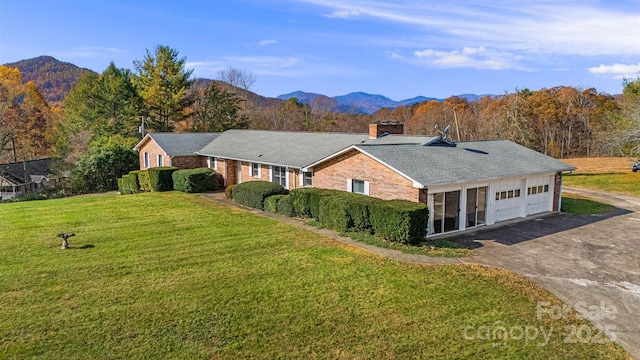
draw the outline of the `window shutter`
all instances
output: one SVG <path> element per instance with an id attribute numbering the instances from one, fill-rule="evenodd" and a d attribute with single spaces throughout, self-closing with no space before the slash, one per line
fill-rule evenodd
<path id="1" fill-rule="evenodd" d="M 304 186 L 304 174 L 303 176 L 304 172 L 302 171 L 300 171 L 299 176 L 299 184 L 301 187 Z"/>
<path id="2" fill-rule="evenodd" d="M 347 190 L 348 192 L 352 192 L 353 191 L 352 186 L 352 179 L 347 179 Z"/>
<path id="3" fill-rule="evenodd" d="M 369 181 L 364 181 L 364 194 L 368 196 L 369 194 Z"/>

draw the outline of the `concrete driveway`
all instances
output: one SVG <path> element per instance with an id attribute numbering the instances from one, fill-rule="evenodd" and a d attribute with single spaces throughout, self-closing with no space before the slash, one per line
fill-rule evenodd
<path id="1" fill-rule="evenodd" d="M 596 341 L 598 329 L 606 329 L 609 336 L 640 360 L 640 198 L 600 191 L 564 188 L 565 192 L 583 195 L 618 207 L 616 214 L 584 216 L 558 214 L 458 236 L 450 239 L 464 244 L 474 249 L 474 256 L 462 261 L 505 268 L 522 274 L 538 283 L 576 310 L 587 310 L 590 320 L 599 328 L 587 329 L 573 336 L 575 341 Z M 540 315 L 549 317 L 555 309 L 549 309 L 542 305 Z M 568 339 L 573 335 L 566 333 Z"/>

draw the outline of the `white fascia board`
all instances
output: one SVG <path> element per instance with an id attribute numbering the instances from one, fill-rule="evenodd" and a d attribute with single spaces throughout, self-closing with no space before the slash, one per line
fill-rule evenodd
<path id="1" fill-rule="evenodd" d="M 266 162 L 258 160 L 252 160 L 234 157 L 231 157 L 223 155 L 213 155 L 196 152 L 197 155 L 202 156 L 211 157 L 215 157 L 220 159 L 224 159 L 237 161 L 251 163 L 255 163 L 272 166 L 284 167 L 292 169 L 296 169 L 300 170 L 301 168 L 297 166 L 276 163 Z"/>

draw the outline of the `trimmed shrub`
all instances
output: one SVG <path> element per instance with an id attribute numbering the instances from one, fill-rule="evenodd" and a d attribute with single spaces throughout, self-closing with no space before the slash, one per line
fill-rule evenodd
<path id="1" fill-rule="evenodd" d="M 147 169 L 148 173 L 151 187 L 151 191 L 169 191 L 173 190 L 173 184 L 172 173 L 179 169 L 175 167 L 166 166 L 168 167 L 156 167 Z"/>
<path id="2" fill-rule="evenodd" d="M 199 168 L 193 169 L 176 170 L 172 175 L 174 190 L 190 193 L 198 193 L 208 191 L 219 190 L 221 187 L 221 175 L 217 173 L 212 169 L 208 168 Z"/>
<path id="3" fill-rule="evenodd" d="M 295 189 L 290 191 L 290 194 L 295 214 L 297 217 L 308 218 L 312 217 L 311 211 L 310 202 L 311 193 L 319 190 L 314 188 L 302 188 L 300 189 Z"/>
<path id="4" fill-rule="evenodd" d="M 311 214 L 311 217 L 320 220 L 319 210 L 320 208 L 320 202 L 323 198 L 328 197 L 332 195 L 339 194 L 344 194 L 347 192 L 335 190 L 321 189 L 309 189 L 311 190 L 315 190 L 310 192 L 309 197 L 309 210 Z"/>
<path id="5" fill-rule="evenodd" d="M 138 193 L 137 188 L 138 190 L 137 183 L 137 178 L 136 174 L 134 174 L 128 173 L 130 174 L 123 175 L 121 179 L 122 186 L 121 193 L 122 194 L 129 194 Z"/>
<path id="6" fill-rule="evenodd" d="M 370 208 L 374 202 L 382 202 L 383 200 L 363 195 L 356 194 L 352 194 L 347 204 L 347 211 L 351 219 L 353 229 L 371 234 L 373 230 L 370 219 Z"/>
<path id="7" fill-rule="evenodd" d="M 140 170 L 138 174 L 138 179 L 140 190 L 140 191 L 145 192 L 150 192 L 151 190 L 151 185 L 148 171 L 146 170 Z"/>
<path id="8" fill-rule="evenodd" d="M 280 194 L 278 195 L 272 195 L 265 198 L 264 203 L 264 210 L 269 212 L 276 213 L 277 211 L 278 202 L 284 197 L 287 195 Z"/>
<path id="9" fill-rule="evenodd" d="M 135 171 L 130 171 L 128 175 L 130 176 L 129 179 L 130 183 L 129 185 L 131 193 L 140 193 L 139 176 L 140 170 L 133 170 Z"/>
<path id="10" fill-rule="evenodd" d="M 295 215 L 291 196 L 289 195 L 279 195 L 282 196 L 277 202 L 277 213 L 288 217 L 292 217 Z"/>
<path id="11" fill-rule="evenodd" d="M 349 193 L 344 192 L 341 194 L 335 194 L 328 196 L 322 197 L 319 202 L 319 206 L 318 219 L 323 226 L 339 232 L 344 232 L 351 228 L 353 224 L 351 217 L 348 212 L 348 204 L 351 197 Z"/>
<path id="12" fill-rule="evenodd" d="M 428 208 L 424 204 L 401 200 L 393 200 L 389 201 L 375 201 L 369 206 L 371 224 L 375 234 L 379 235 L 390 241 L 408 244 L 416 244 L 425 238 L 428 222 Z"/>
<path id="13" fill-rule="evenodd" d="M 264 199 L 272 195 L 283 194 L 287 194 L 287 192 L 280 184 L 264 181 L 250 181 L 235 185 L 232 192 L 234 199 L 238 204 L 262 210 L 264 210 Z"/>
<path id="14" fill-rule="evenodd" d="M 118 185 L 118 190 L 120 194 L 125 194 L 123 186 L 123 181 L 122 177 L 121 177 L 117 179 Z"/>
<path id="15" fill-rule="evenodd" d="M 233 188 L 236 186 L 234 185 L 230 185 L 226 187 L 225 192 L 225 198 L 229 200 L 232 200 L 233 198 Z"/>

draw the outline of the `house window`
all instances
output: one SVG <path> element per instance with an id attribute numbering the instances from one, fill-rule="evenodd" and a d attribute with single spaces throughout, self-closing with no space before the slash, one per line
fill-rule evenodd
<path id="1" fill-rule="evenodd" d="M 162 155 L 157 155 L 157 163 L 159 167 L 164 166 L 164 161 L 162 160 L 164 160 Z"/>
<path id="2" fill-rule="evenodd" d="M 308 187 L 314 186 L 313 185 L 313 173 L 311 172 L 303 172 L 303 186 Z"/>
<path id="3" fill-rule="evenodd" d="M 350 192 L 366 195 L 369 195 L 369 183 L 370 182 L 361 180 L 353 179 L 348 179 L 347 184 L 347 191 Z"/>
<path id="4" fill-rule="evenodd" d="M 143 156 L 143 160 L 144 168 L 149 168 L 149 154 L 148 152 L 144 152 Z"/>
<path id="5" fill-rule="evenodd" d="M 208 167 L 212 169 L 217 170 L 217 158 L 215 157 L 208 157 Z"/>
<path id="6" fill-rule="evenodd" d="M 251 163 L 251 177 L 258 178 L 260 178 L 261 177 L 260 172 L 260 164 L 256 163 Z"/>
<path id="7" fill-rule="evenodd" d="M 285 167 L 273 166 L 272 167 L 272 177 L 271 181 L 279 184 L 286 188 L 287 188 L 287 170 Z"/>

